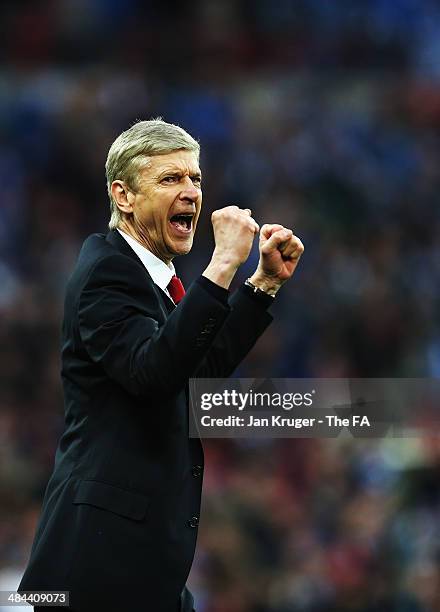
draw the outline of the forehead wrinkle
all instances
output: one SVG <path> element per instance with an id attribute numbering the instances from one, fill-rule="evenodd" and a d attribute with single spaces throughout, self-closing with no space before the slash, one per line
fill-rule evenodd
<path id="1" fill-rule="evenodd" d="M 176 173 L 174 174 L 180 173 L 194 175 L 196 174 L 201 176 L 201 172 L 199 168 L 191 168 L 185 164 L 185 167 L 178 165 L 174 163 L 169 163 L 171 164 L 167 164 L 161 168 L 158 168 L 156 174 L 154 175 L 159 176 L 164 173 Z"/>
<path id="2" fill-rule="evenodd" d="M 187 174 L 191 176 L 196 175 L 202 176 L 198 160 L 192 156 L 183 155 L 173 159 L 163 159 L 163 158 L 173 154 L 167 154 L 167 156 L 158 155 L 149 157 L 149 164 L 142 169 L 139 173 L 139 181 L 148 183 L 156 181 L 164 174 L 168 173 L 175 174 Z"/>

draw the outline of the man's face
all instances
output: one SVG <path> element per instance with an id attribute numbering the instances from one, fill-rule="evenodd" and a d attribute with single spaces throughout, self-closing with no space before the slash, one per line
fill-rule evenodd
<path id="1" fill-rule="evenodd" d="M 152 156 L 148 165 L 140 172 L 138 180 L 138 191 L 134 193 L 133 212 L 133 223 L 137 233 L 152 253 L 167 263 L 175 256 L 187 254 L 191 249 L 202 203 L 201 174 L 196 154 L 190 151 L 181 150 L 169 154 Z"/>

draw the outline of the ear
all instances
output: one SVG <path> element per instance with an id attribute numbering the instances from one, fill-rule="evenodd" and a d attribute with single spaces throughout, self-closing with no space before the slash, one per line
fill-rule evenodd
<path id="1" fill-rule="evenodd" d="M 117 204 L 120 211 L 126 213 L 133 213 L 133 206 L 135 198 L 134 194 L 128 189 L 125 183 L 119 180 L 114 180 L 111 185 L 111 191 L 113 198 Z"/>

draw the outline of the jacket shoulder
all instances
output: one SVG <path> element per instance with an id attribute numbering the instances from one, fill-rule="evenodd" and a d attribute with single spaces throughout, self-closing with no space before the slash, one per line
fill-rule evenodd
<path id="1" fill-rule="evenodd" d="M 149 278 L 148 273 L 133 252 L 133 258 L 124 252 L 122 252 L 107 240 L 105 234 L 91 234 L 84 242 L 81 248 L 76 265 L 70 278 L 69 285 L 83 286 L 88 280 L 91 277 L 103 275 L 117 276 L 121 274 L 128 279 L 133 279 L 140 275 L 145 283 L 145 277 Z"/>

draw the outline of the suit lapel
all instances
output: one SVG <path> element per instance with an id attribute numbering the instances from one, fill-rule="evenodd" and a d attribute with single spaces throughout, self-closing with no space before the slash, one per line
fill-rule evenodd
<path id="1" fill-rule="evenodd" d="M 141 265 L 145 272 L 147 280 L 150 282 L 157 296 L 165 318 L 167 318 L 168 314 L 173 311 L 176 306 L 169 296 L 157 285 L 153 281 L 148 271 L 140 259 L 135 252 L 117 230 L 111 230 L 106 237 L 106 241 L 108 242 L 119 251 L 125 255 L 131 258 Z"/>

